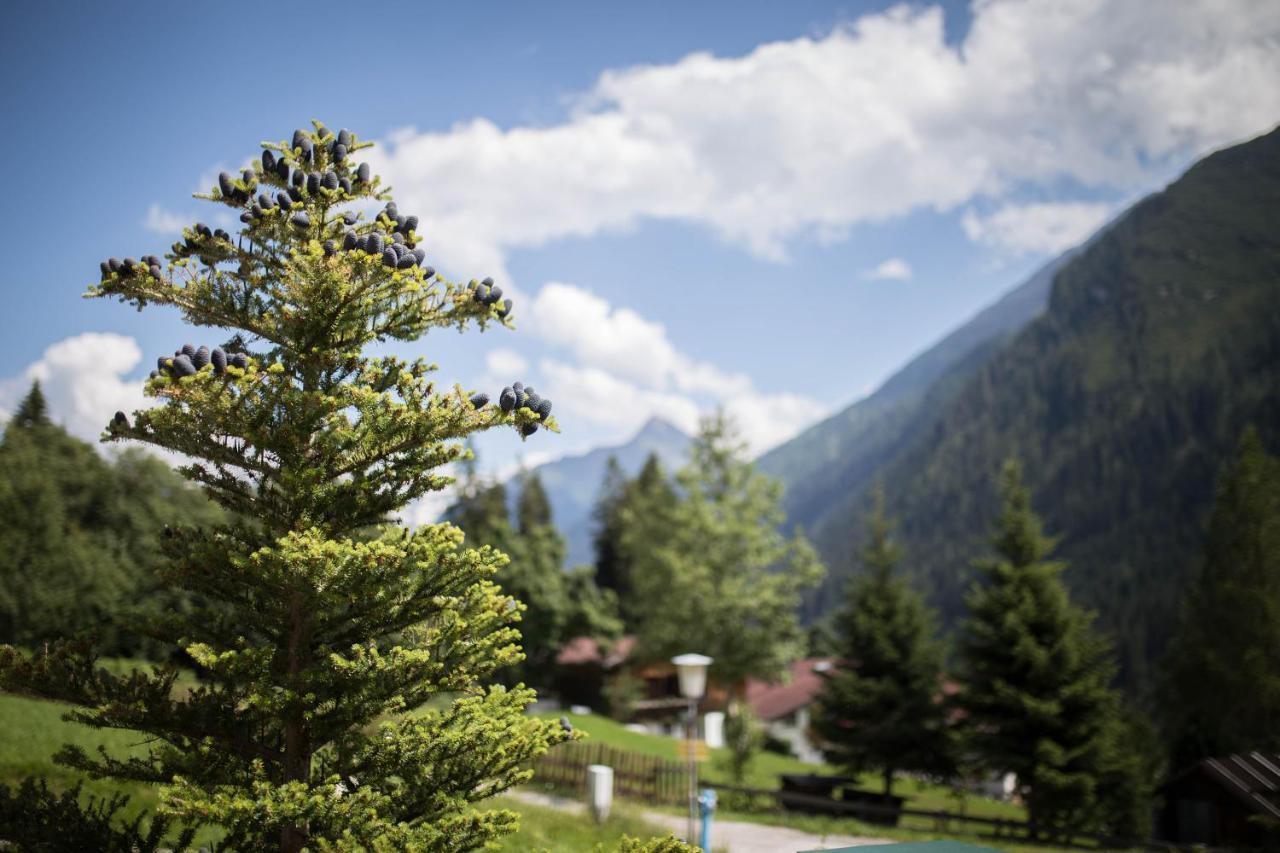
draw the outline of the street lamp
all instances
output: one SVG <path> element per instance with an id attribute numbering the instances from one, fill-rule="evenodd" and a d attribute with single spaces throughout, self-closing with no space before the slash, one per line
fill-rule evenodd
<path id="1" fill-rule="evenodd" d="M 687 841 L 692 845 L 696 831 L 698 807 L 697 798 L 697 773 L 696 752 L 697 730 L 697 709 L 698 701 L 705 693 L 707 669 L 712 662 L 712 658 L 701 654 L 687 653 L 673 657 L 672 662 L 676 668 L 681 695 L 688 700 L 687 742 L 689 769 L 689 819 Z"/>

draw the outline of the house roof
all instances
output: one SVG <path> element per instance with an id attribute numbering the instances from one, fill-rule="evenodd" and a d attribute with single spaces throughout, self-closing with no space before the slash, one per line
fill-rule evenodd
<path id="1" fill-rule="evenodd" d="M 1193 773 L 1204 773 L 1256 812 L 1280 819 L 1280 754 L 1254 751 L 1246 754 L 1235 754 L 1222 758 L 1205 759 L 1166 783 L 1165 788 Z"/>
<path id="2" fill-rule="evenodd" d="M 627 634 L 605 649 L 595 638 L 585 636 L 573 637 L 561 648 L 556 657 L 556 664 L 563 665 L 599 664 L 606 669 L 612 669 L 627 661 L 636 644 L 636 636 Z"/>
<path id="3" fill-rule="evenodd" d="M 787 680 L 780 682 L 768 682 L 750 679 L 746 682 L 746 700 L 757 717 L 765 721 L 776 720 L 810 704 L 816 697 L 823 683 L 821 672 L 829 668 L 833 662 L 833 658 L 806 658 L 794 662 L 790 665 Z"/>

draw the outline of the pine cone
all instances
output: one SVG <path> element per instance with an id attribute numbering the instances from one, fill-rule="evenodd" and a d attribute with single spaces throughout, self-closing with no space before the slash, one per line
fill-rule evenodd
<path id="1" fill-rule="evenodd" d="M 201 346 L 195 352 L 191 360 L 197 371 L 210 362 L 211 354 L 209 348 L 205 346 Z"/>
<path id="2" fill-rule="evenodd" d="M 352 143 L 352 136 L 349 130 L 343 127 L 338 133 L 336 138 L 337 144 L 349 148 Z"/>
<path id="3" fill-rule="evenodd" d="M 417 265 L 417 258 L 410 252 L 405 251 L 399 258 L 397 264 L 398 269 L 406 269 L 414 267 Z"/>
<path id="4" fill-rule="evenodd" d="M 230 356 L 230 364 L 242 370 L 247 368 L 248 362 L 247 356 L 243 353 L 235 353 Z"/>
<path id="5" fill-rule="evenodd" d="M 424 268 L 424 275 L 426 279 L 430 279 L 434 276 L 436 272 L 432 266 L 428 266 Z"/>
<path id="6" fill-rule="evenodd" d="M 101 277 L 104 279 L 110 276 L 111 270 L 109 263 L 105 261 L 100 262 L 100 267 Z"/>
<path id="7" fill-rule="evenodd" d="M 309 227 L 310 223 L 308 214 L 304 211 L 300 211 L 293 214 L 290 219 L 291 224 L 297 227 L 304 228 Z"/>
<path id="8" fill-rule="evenodd" d="M 324 256 L 329 257 L 335 254 L 337 247 L 334 240 L 326 240 L 323 245 Z"/>
<path id="9" fill-rule="evenodd" d="M 573 727 L 571 723 L 567 717 L 562 716 L 559 720 L 559 724 L 562 730 L 567 733 L 572 733 Z"/>
<path id="10" fill-rule="evenodd" d="M 473 293 L 475 301 L 481 304 L 487 304 L 488 288 L 484 284 L 476 287 Z"/>
<path id="11" fill-rule="evenodd" d="M 397 266 L 398 261 L 398 257 L 394 249 L 388 246 L 382 253 L 382 258 L 384 265 L 394 268 Z"/>
<path id="12" fill-rule="evenodd" d="M 196 374 L 196 369 L 189 356 L 184 354 L 174 358 L 172 362 L 172 371 L 178 377 L 190 376 Z"/>
<path id="13" fill-rule="evenodd" d="M 273 152 L 268 149 L 263 149 L 261 160 L 264 173 L 269 174 L 273 172 L 276 168 L 276 161 Z"/>
<path id="14" fill-rule="evenodd" d="M 487 277 L 481 280 L 481 284 L 488 286 L 493 286 L 494 283 L 492 277 Z"/>
<path id="15" fill-rule="evenodd" d="M 545 421 L 552 409 L 552 403 L 549 399 L 543 398 L 538 403 L 533 409 L 537 414 L 540 421 Z"/>
<path id="16" fill-rule="evenodd" d="M 299 189 L 303 188 L 306 182 L 306 174 L 300 170 L 295 170 L 290 177 L 290 185 Z"/>
<path id="17" fill-rule="evenodd" d="M 355 225 L 358 220 L 358 215 L 353 212 L 347 212 L 343 214 L 343 220 L 346 225 L 351 226 Z"/>
<path id="18" fill-rule="evenodd" d="M 334 163 L 341 164 L 345 161 L 347 154 L 347 146 L 341 143 L 334 144 L 332 151 L 332 158 Z"/>
<path id="19" fill-rule="evenodd" d="M 162 279 L 163 275 L 163 269 L 158 265 L 153 265 L 149 267 L 149 271 L 152 277 L 158 280 Z"/>
<path id="20" fill-rule="evenodd" d="M 424 249 L 420 248 L 416 248 L 412 250 L 412 254 L 414 257 L 417 264 L 422 264 L 425 260 L 426 253 Z"/>
<path id="21" fill-rule="evenodd" d="M 186 343 L 180 348 L 180 353 L 191 358 L 195 357 L 196 349 L 192 343 Z"/>
<path id="22" fill-rule="evenodd" d="M 346 251 L 352 251 L 358 246 L 358 238 L 354 231 L 349 230 L 344 233 L 343 248 Z"/>
<path id="23" fill-rule="evenodd" d="M 345 194 L 350 195 L 353 193 L 352 181 L 347 177 L 343 177 L 339 179 L 339 186 Z"/>
<path id="24" fill-rule="evenodd" d="M 486 304 L 496 304 L 502 297 L 502 289 L 498 286 L 494 285 L 490 287 L 488 296 L 486 300 Z"/>
<path id="25" fill-rule="evenodd" d="M 488 404 L 489 400 L 489 394 L 481 392 L 470 397 L 469 401 L 474 408 L 478 410 Z"/>
<path id="26" fill-rule="evenodd" d="M 382 235 L 378 233 L 373 233 L 368 236 L 368 247 L 367 251 L 371 254 L 382 254 L 384 246 L 384 241 Z"/>
<path id="27" fill-rule="evenodd" d="M 516 394 L 511 387 L 506 387 L 501 392 L 499 400 L 499 405 L 502 411 L 507 412 L 511 412 L 514 408 L 516 400 Z"/>
<path id="28" fill-rule="evenodd" d="M 308 195 L 316 195 L 320 189 L 321 183 L 321 176 L 317 173 L 309 173 L 306 178 L 306 187 Z"/>
<path id="29" fill-rule="evenodd" d="M 288 191 L 288 195 L 291 200 L 291 203 L 301 203 L 304 201 L 305 197 L 301 188 L 297 187 L 290 187 Z"/>
<path id="30" fill-rule="evenodd" d="M 497 312 L 500 318 L 505 319 L 510 314 L 513 307 L 513 301 L 509 298 L 504 300 L 503 301 L 502 306 Z"/>
<path id="31" fill-rule="evenodd" d="M 531 436 L 537 432 L 539 426 L 535 423 L 527 423 L 520 427 L 520 434 L 526 438 Z"/>
<path id="32" fill-rule="evenodd" d="M 258 197 L 258 203 L 261 209 L 270 209 L 274 207 L 276 202 L 267 192 L 261 192 Z"/>
<path id="33" fill-rule="evenodd" d="M 362 183 L 369 183 L 371 179 L 371 174 L 369 166 L 367 163 L 361 163 L 357 170 L 357 179 Z"/>
<path id="34" fill-rule="evenodd" d="M 123 411 L 117 411 L 114 416 L 112 422 L 113 426 L 125 429 L 129 429 L 129 422 L 127 417 Z"/>
<path id="35" fill-rule="evenodd" d="M 523 383 L 517 381 L 511 386 L 513 391 L 518 395 L 524 392 L 524 387 Z"/>
<path id="36" fill-rule="evenodd" d="M 412 215 L 407 217 L 403 225 L 405 231 L 409 232 L 416 231 L 419 223 L 418 217 Z"/>
<path id="37" fill-rule="evenodd" d="M 283 157 L 277 161 L 275 168 L 276 175 L 281 181 L 288 182 L 290 178 L 290 167 L 287 161 Z"/>
<path id="38" fill-rule="evenodd" d="M 298 129 L 294 131 L 292 139 L 291 148 L 296 150 L 301 148 L 306 138 L 305 131 Z"/>
<path id="39" fill-rule="evenodd" d="M 219 375 L 223 374 L 227 365 L 227 357 L 225 351 L 220 347 L 215 347 L 210 354 L 210 361 L 213 365 L 215 374 Z"/>
<path id="40" fill-rule="evenodd" d="M 230 174 L 224 171 L 218 175 L 219 190 L 224 198 L 231 198 L 235 190 L 234 180 Z"/>

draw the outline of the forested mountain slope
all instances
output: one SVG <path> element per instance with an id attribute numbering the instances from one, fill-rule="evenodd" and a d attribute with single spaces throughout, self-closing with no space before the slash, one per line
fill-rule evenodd
<path id="1" fill-rule="evenodd" d="M 1021 457 L 1036 506 L 1060 541 L 1057 554 L 1072 564 L 1065 577 L 1075 597 L 1099 613 L 1101 626 L 1116 636 L 1129 684 L 1142 684 L 1169 634 L 1181 591 L 1200 554 L 1215 481 L 1246 423 L 1256 424 L 1267 447 L 1280 445 L 1280 130 L 1207 157 L 1165 190 L 1140 202 L 1063 266 L 1054 279 L 1048 311 L 974 369 L 905 450 L 871 472 L 884 478 L 891 513 L 899 517 L 908 560 L 950 623 L 961 613 L 963 593 L 972 581 L 969 560 L 983 550 L 995 506 L 993 480 L 1002 460 L 1011 453 Z M 847 542 L 823 535 L 818 542 L 839 578 L 848 573 Z"/>

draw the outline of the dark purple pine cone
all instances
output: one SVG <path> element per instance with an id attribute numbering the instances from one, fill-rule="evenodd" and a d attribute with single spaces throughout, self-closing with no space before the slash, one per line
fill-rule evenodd
<path id="1" fill-rule="evenodd" d="M 301 170 L 297 170 L 292 173 L 290 180 L 291 186 L 301 189 L 305 185 L 307 177 L 305 173 Z"/>
<path id="2" fill-rule="evenodd" d="M 332 256 L 336 252 L 337 248 L 336 244 L 334 240 L 326 240 L 323 245 L 323 252 L 326 257 Z"/>
<path id="3" fill-rule="evenodd" d="M 543 398 L 538 403 L 533 409 L 538 416 L 540 421 L 545 421 L 552 409 L 552 403 L 549 399 Z"/>
<path id="4" fill-rule="evenodd" d="M 270 209 L 274 207 L 276 203 L 269 193 L 263 192 L 258 195 L 258 204 L 263 209 Z"/>
<path id="5" fill-rule="evenodd" d="M 538 428 L 537 423 L 528 423 L 520 427 L 521 436 L 526 438 L 531 436 L 537 432 Z"/>
<path id="6" fill-rule="evenodd" d="M 353 191 L 352 182 L 348 177 L 341 177 L 339 180 L 339 185 L 343 192 L 348 195 L 351 195 Z"/>
<path id="7" fill-rule="evenodd" d="M 282 210 L 287 210 L 291 207 L 293 200 L 288 192 L 278 192 L 276 196 L 277 203 L 278 203 Z"/>
<path id="8" fill-rule="evenodd" d="M 114 416 L 112 422 L 113 428 L 129 429 L 129 422 L 127 417 L 123 411 L 117 411 Z"/>
<path id="9" fill-rule="evenodd" d="M 295 129 L 292 139 L 291 148 L 296 150 L 302 148 L 306 137 L 305 131 L 301 129 Z"/>
<path id="10" fill-rule="evenodd" d="M 359 240 L 355 232 L 351 230 L 345 231 L 343 242 L 343 249 L 347 251 L 351 251 L 358 247 Z"/>
<path id="11" fill-rule="evenodd" d="M 513 305 L 513 301 L 509 298 L 504 300 L 503 301 L 502 306 L 497 313 L 500 318 L 505 319 L 511 312 Z"/>
<path id="12" fill-rule="evenodd" d="M 290 178 L 290 167 L 286 160 L 283 157 L 277 161 L 275 168 L 275 172 L 277 176 L 281 181 L 288 182 Z"/>
<path id="13" fill-rule="evenodd" d="M 246 369 L 248 364 L 248 357 L 243 353 L 235 353 L 230 356 L 229 363 L 233 366 L 242 369 Z"/>
<path id="14" fill-rule="evenodd" d="M 351 226 L 355 225 L 358 220 L 358 214 L 349 211 L 343 214 L 343 220 L 346 225 Z"/>
<path id="15" fill-rule="evenodd" d="M 368 252 L 375 255 L 383 253 L 384 243 L 383 236 L 378 233 L 371 233 L 368 237 Z"/>
<path id="16" fill-rule="evenodd" d="M 417 260 L 413 253 L 407 251 L 399 256 L 397 263 L 397 269 L 406 269 L 414 267 L 417 265 Z"/>
<path id="17" fill-rule="evenodd" d="M 345 161 L 347 154 L 347 146 L 341 143 L 338 143 L 333 146 L 332 153 L 333 162 L 337 164 L 341 164 Z"/>
<path id="18" fill-rule="evenodd" d="M 417 264 L 422 264 L 425 260 L 426 254 L 424 249 L 420 248 L 416 248 L 412 250 L 412 254 Z"/>
<path id="19" fill-rule="evenodd" d="M 371 172 L 368 163 L 361 163 L 357 170 L 357 179 L 362 183 L 369 183 L 371 179 Z"/>
<path id="20" fill-rule="evenodd" d="M 469 400 L 474 409 L 480 409 L 489 403 L 489 394 L 481 392 L 470 397 Z"/>
<path id="21" fill-rule="evenodd" d="M 196 374 L 196 369 L 190 357 L 185 354 L 174 357 L 172 364 L 172 372 L 179 378 Z"/>
<path id="22" fill-rule="evenodd" d="M 186 343 L 180 348 L 180 353 L 189 357 L 190 358 L 194 358 L 196 351 L 196 347 L 190 343 Z"/>
<path id="23" fill-rule="evenodd" d="M 300 228 L 307 228 L 310 224 L 309 215 L 304 211 L 295 212 L 290 219 L 291 224 Z"/>
<path id="24" fill-rule="evenodd" d="M 344 146 L 349 148 L 352 142 L 352 136 L 349 130 L 343 128 L 338 131 L 336 139 L 337 144 Z"/>
<path id="25" fill-rule="evenodd" d="M 230 174 L 224 171 L 218 175 L 219 190 L 224 198 L 228 198 L 232 197 L 235 191 L 234 180 Z"/>
<path id="26" fill-rule="evenodd" d="M 198 370 L 210 362 L 211 353 L 207 346 L 202 346 L 197 349 L 192 357 L 192 363 Z"/>
<path id="27" fill-rule="evenodd" d="M 388 247 L 382 253 L 382 258 L 384 265 L 394 268 L 398 265 L 398 257 L 394 248 Z"/>
<path id="28" fill-rule="evenodd" d="M 403 224 L 403 228 L 407 231 L 416 231 L 419 223 L 419 220 L 417 216 L 408 216 Z"/>
<path id="29" fill-rule="evenodd" d="M 210 361 L 213 365 L 215 374 L 221 375 L 224 372 L 227 365 L 227 357 L 225 351 L 220 347 L 215 347 L 210 354 Z"/>
<path id="30" fill-rule="evenodd" d="M 499 400 L 499 405 L 503 412 L 509 412 L 513 410 L 515 406 L 517 396 L 515 391 L 511 387 L 506 387 L 501 392 Z"/>
<path id="31" fill-rule="evenodd" d="M 261 160 L 264 171 L 264 173 L 270 174 L 276 169 L 276 161 L 273 152 L 268 149 L 264 149 L 262 153 Z"/>
<path id="32" fill-rule="evenodd" d="M 306 187 L 308 194 L 313 195 L 317 194 L 321 185 L 321 176 L 317 173 L 311 173 L 307 175 L 306 182 Z"/>
<path id="33" fill-rule="evenodd" d="M 101 277 L 104 279 L 110 276 L 111 270 L 109 263 L 105 261 L 100 262 L 100 267 Z"/>

